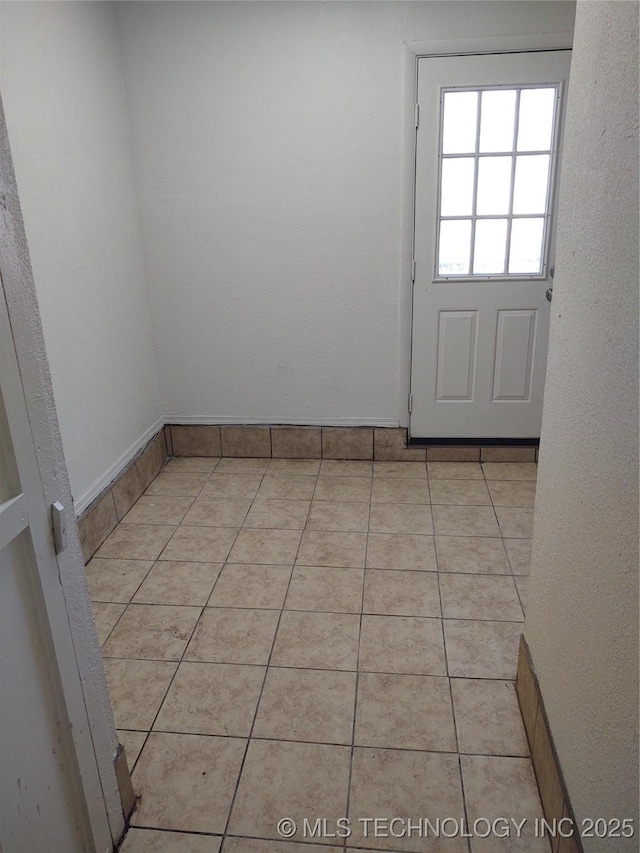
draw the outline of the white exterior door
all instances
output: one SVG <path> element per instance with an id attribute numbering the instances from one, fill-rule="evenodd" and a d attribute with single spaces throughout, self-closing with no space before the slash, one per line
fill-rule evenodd
<path id="1" fill-rule="evenodd" d="M 548 339 L 549 304 L 545 293 L 552 283 L 554 240 L 554 201 L 559 169 L 561 130 L 571 53 L 568 49 L 536 52 L 424 58 L 418 60 L 418 128 L 417 132 L 410 433 L 412 438 L 537 438 L 540 432 Z"/>

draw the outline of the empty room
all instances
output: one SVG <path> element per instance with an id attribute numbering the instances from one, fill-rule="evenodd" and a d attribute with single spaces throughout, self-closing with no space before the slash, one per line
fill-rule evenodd
<path id="1" fill-rule="evenodd" d="M 638 850 L 638 4 L 633 0 L 397 0 L 166 0 L 1 0 L 0 5 L 0 271 L 3 293 L 0 332 L 0 846 L 4 853 L 335 853 L 624 853 Z"/>

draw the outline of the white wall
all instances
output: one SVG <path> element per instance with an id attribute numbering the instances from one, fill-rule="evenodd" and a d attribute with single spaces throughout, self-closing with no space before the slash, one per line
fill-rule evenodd
<path id="1" fill-rule="evenodd" d="M 2 2 L 1 87 L 42 318 L 62 436 L 76 506 L 81 509 L 157 425 L 161 414 L 138 213 L 135 199 L 131 150 L 114 7 L 103 2 Z"/>
<path id="2" fill-rule="evenodd" d="M 586 817 L 635 818 L 635 839 L 583 840 L 586 851 L 638 850 L 638 227 L 638 6 L 634 3 L 578 3 L 560 196 L 556 267 L 536 509 L 529 606 L 525 630 L 560 761 L 578 821 Z"/>
<path id="3" fill-rule="evenodd" d="M 403 42 L 572 31 L 574 5 L 560 2 L 295 3 L 147 2 L 120 4 L 118 12 L 134 138 L 136 167 L 164 408 L 170 421 L 396 424 L 406 410 L 409 289 L 403 248 L 403 180 L 410 171 L 410 140 L 401 138 L 407 81 L 403 79 Z"/>

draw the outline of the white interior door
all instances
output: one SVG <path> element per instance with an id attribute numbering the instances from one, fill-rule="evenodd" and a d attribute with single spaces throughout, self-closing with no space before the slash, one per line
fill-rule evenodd
<path id="1" fill-rule="evenodd" d="M 569 49 L 537 52 L 422 58 L 418 59 L 418 126 L 416 154 L 415 261 L 413 298 L 410 433 L 412 438 L 537 438 L 540 431 L 548 339 L 549 309 L 546 293 L 553 280 L 554 205 L 559 166 L 562 122 L 571 55 Z"/>
<path id="2" fill-rule="evenodd" d="M 103 798 L 92 749 L 86 710 L 73 694 L 82 695 L 50 527 L 50 508 L 45 504 L 3 287 L 0 291 L 0 519 L 0 849 L 5 853 L 89 853 L 96 850 L 95 835 L 105 838 L 101 850 L 111 849 Z M 78 763 L 79 748 L 93 757 L 83 776 Z"/>

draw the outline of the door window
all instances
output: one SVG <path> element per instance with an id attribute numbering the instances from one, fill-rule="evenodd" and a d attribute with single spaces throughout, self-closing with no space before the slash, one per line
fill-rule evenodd
<path id="1" fill-rule="evenodd" d="M 560 101 L 560 85 L 531 86 L 441 89 L 440 102 L 439 185 L 438 195 L 435 278 L 542 278 L 545 273 Z"/>

